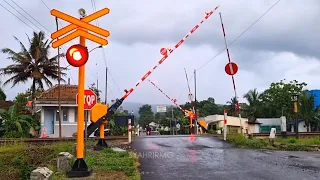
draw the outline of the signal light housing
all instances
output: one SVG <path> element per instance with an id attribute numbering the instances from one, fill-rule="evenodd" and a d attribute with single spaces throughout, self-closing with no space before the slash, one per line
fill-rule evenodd
<path id="1" fill-rule="evenodd" d="M 71 66 L 77 67 L 81 67 L 81 66 L 85 65 L 88 60 L 89 55 L 87 47 L 83 46 L 79 44 L 75 44 L 77 45 L 73 45 L 70 47 L 69 48 L 66 53 L 66 58 L 68 62 Z"/>

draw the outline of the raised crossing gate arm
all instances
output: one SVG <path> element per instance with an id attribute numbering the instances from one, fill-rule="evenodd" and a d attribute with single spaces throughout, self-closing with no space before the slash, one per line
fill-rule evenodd
<path id="1" fill-rule="evenodd" d="M 125 93 L 122 98 L 117 101 L 112 105 L 108 108 L 108 113 L 97 121 L 95 123 L 93 122 L 88 126 L 87 131 L 87 136 L 89 136 L 100 126 L 103 121 L 111 118 L 112 116 L 121 105 L 126 98 L 144 81 L 152 74 L 154 70 L 158 68 L 172 53 L 185 42 L 185 40 L 191 36 L 207 19 L 209 19 L 220 6 L 221 5 L 217 5 L 213 10 L 209 12 L 205 12 L 205 17 L 197 24 L 181 39 L 180 39 L 172 49 L 170 48 L 164 49 L 163 47 L 161 50 L 162 57 L 155 66 L 148 71 L 147 72 L 144 76 L 142 76 L 136 84 L 128 90 L 125 90 Z"/>
<path id="2" fill-rule="evenodd" d="M 172 102 L 184 113 L 186 117 L 190 119 L 195 118 L 195 117 L 190 116 L 190 113 L 194 114 L 193 113 L 192 111 L 188 111 L 184 109 L 179 105 L 177 104 L 176 99 L 171 98 L 161 89 L 153 82 L 148 79 L 149 82 L 156 88 L 166 97 Z M 207 130 L 206 127 L 202 126 L 199 121 L 198 124 L 199 125 L 205 129 L 206 130 Z"/>
<path id="3" fill-rule="evenodd" d="M 149 82 L 156 88 L 166 97 L 174 104 L 176 105 L 174 106 L 176 106 L 184 113 L 186 113 L 186 109 L 185 111 L 181 106 L 176 103 L 176 99 L 171 98 L 161 89 L 153 82 L 148 79 Z"/>

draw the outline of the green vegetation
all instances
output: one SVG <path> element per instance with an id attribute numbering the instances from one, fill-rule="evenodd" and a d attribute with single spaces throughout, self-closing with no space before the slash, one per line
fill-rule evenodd
<path id="1" fill-rule="evenodd" d="M 54 144 L 43 146 L 36 145 L 18 144 L 5 145 L 0 147 L 0 166 L 2 169 L 0 172 L 0 177 L 4 179 L 29 179 L 31 171 L 37 167 L 41 166 L 45 166 L 54 171 L 55 172 L 54 179 L 61 180 L 66 179 L 65 175 L 56 172 L 56 161 L 57 155 L 61 152 L 69 152 L 74 155 L 74 142 L 62 142 Z M 104 149 L 106 150 L 95 152 L 97 151 L 88 151 L 88 155 L 86 157 L 86 161 L 89 167 L 94 169 L 94 172 L 100 177 L 112 176 L 114 174 L 121 177 L 134 180 L 140 180 L 138 169 L 138 158 L 133 152 L 116 152 L 111 149 Z"/>
<path id="2" fill-rule="evenodd" d="M 253 89 L 244 94 L 243 97 L 246 101 L 245 103 L 239 103 L 241 109 L 240 113 L 243 118 L 247 118 L 251 122 L 255 122 L 257 118 L 273 118 L 282 116 L 286 116 L 288 123 L 295 119 L 295 114 L 293 111 L 293 104 L 291 99 L 294 94 L 299 94 L 299 107 L 298 118 L 301 118 L 305 120 L 307 125 L 310 124 L 313 131 L 320 129 L 320 113 L 318 113 L 318 108 L 313 107 L 314 97 L 310 95 L 306 89 L 307 84 L 303 82 L 299 82 L 295 80 L 291 81 L 281 80 L 280 81 L 271 83 L 269 88 L 259 93 L 257 89 Z M 233 97 L 223 105 L 216 104 L 214 98 L 210 97 L 208 99 L 197 102 L 197 109 L 199 112 L 198 116 L 203 117 L 215 114 L 223 114 L 224 109 L 228 109 L 228 116 L 238 116 L 237 103 L 237 99 Z M 139 124 L 143 126 L 153 121 L 159 123 L 160 125 L 169 127 L 172 116 L 171 106 L 167 107 L 167 113 L 156 113 L 153 115 L 150 105 L 146 104 L 140 108 L 139 113 L 140 115 Z M 189 120 L 185 118 L 184 113 L 176 107 L 173 107 L 173 118 L 178 120 L 181 126 L 189 124 Z M 191 103 L 188 102 L 180 105 L 183 109 L 189 110 L 193 107 Z"/>
<path id="3" fill-rule="evenodd" d="M 9 108 L 9 110 L 0 109 L 0 115 L 1 121 L 0 120 L 1 125 L 0 134 L 4 136 L 2 137 L 11 138 L 28 137 L 30 128 L 35 125 L 34 119 L 30 116 L 21 114 L 16 110 L 15 105 L 14 105 Z"/>
<path id="4" fill-rule="evenodd" d="M 227 141 L 230 143 L 242 148 L 264 149 L 280 150 L 297 151 L 311 151 L 318 150 L 318 147 L 315 145 L 320 145 L 320 137 L 308 138 L 302 138 L 298 139 L 294 138 L 276 138 L 273 143 L 269 142 L 268 138 L 263 139 L 253 138 L 246 138 L 237 134 L 232 134 L 227 136 Z"/>

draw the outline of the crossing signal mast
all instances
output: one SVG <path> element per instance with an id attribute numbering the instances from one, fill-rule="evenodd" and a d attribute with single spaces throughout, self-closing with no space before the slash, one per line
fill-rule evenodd
<path id="1" fill-rule="evenodd" d="M 78 12 L 79 12 L 80 18 L 76 18 L 64 13 L 54 9 L 50 11 L 52 15 L 58 18 L 65 20 L 71 24 L 51 34 L 51 39 L 58 39 L 52 43 L 52 47 L 56 48 L 78 37 L 80 41 L 79 44 L 73 45 L 67 49 L 66 56 L 67 60 L 70 65 L 79 68 L 78 89 L 78 94 L 77 98 L 78 106 L 78 113 L 77 136 L 77 160 L 75 161 L 71 171 L 67 173 L 69 177 L 84 177 L 92 175 L 92 169 L 89 169 L 84 159 L 84 139 L 85 135 L 84 128 L 84 110 L 85 100 L 84 102 L 85 92 L 84 88 L 85 84 L 84 78 L 85 76 L 85 65 L 88 60 L 89 56 L 88 50 L 86 46 L 86 39 L 93 41 L 97 43 L 101 46 L 107 45 L 109 42 L 105 39 L 87 31 L 91 31 L 104 37 L 108 37 L 110 33 L 106 30 L 90 24 L 89 22 L 94 20 L 109 13 L 109 9 L 105 8 L 92 14 L 87 16 L 85 10 L 81 8 Z M 98 126 L 99 126 L 106 120 L 102 119 Z M 108 106 L 105 105 L 104 108 L 108 110 Z M 64 35 L 72 31 L 74 31 L 68 35 Z M 93 131 L 98 128 L 96 127 Z"/>

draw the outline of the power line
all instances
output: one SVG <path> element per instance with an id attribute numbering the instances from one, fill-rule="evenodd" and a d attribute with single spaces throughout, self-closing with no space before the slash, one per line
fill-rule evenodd
<path id="1" fill-rule="evenodd" d="M 120 94 L 120 96 L 121 94 L 122 96 L 121 91 L 118 85 L 112 75 L 109 68 L 108 69 L 108 74 L 110 75 L 113 82 L 116 86 L 118 90 L 118 91 Z M 107 65 L 105 53 L 104 48 L 102 52 L 103 56 L 104 61 L 105 59 L 105 64 L 107 68 Z"/>
<path id="2" fill-rule="evenodd" d="M 41 1 L 44 5 L 49 11 L 51 10 L 47 4 L 46 4 L 44 0 L 41 0 Z M 64 46 L 63 44 L 61 48 L 65 49 L 64 50 L 64 52 L 68 51 L 64 48 Z M 63 26 L 60 20 L 58 20 L 59 24 L 62 26 Z M 91 68 L 90 70 L 89 67 L 87 66 L 89 70 L 90 71 L 92 72 Z M 75 44 L 73 40 L 70 41 Z M 72 77 L 70 73 L 71 79 L 74 79 Z M 71 81 L 75 82 L 73 80 Z"/>
<path id="3" fill-rule="evenodd" d="M 24 15 L 19 11 L 11 5 L 11 4 L 4 0 L 9 6 L 16 11 L 28 21 L 41 31 L 43 30 L 40 28 L 31 21 Z M 37 31 L 39 30 L 36 30 L 29 25 L 20 18 L 17 16 L 12 12 L 8 9 L 2 5 L 1 5 L 2 7 L 17 18 L 32 29 L 36 32 Z M 42 26 L 43 25 L 36 20 L 28 13 L 16 3 L 15 2 L 11 0 L 13 2 L 21 9 L 31 17 Z M 45 35 L 50 38 L 50 36 L 49 36 L 44 32 L 43 31 L 44 35 Z M 72 80 L 73 82 L 73 79 L 71 75 L 70 75 Z M 46 27 L 45 29 L 47 30 Z M 49 32 L 50 34 L 50 31 Z"/>
<path id="4" fill-rule="evenodd" d="M 38 31 L 36 30 L 28 24 L 21 19 L 9 10 L 4 6 L 1 4 L 0 5 L 1 6 L 10 13 L 22 22 L 29 27 L 35 31 Z"/>
<path id="5" fill-rule="evenodd" d="M 260 20 L 272 9 L 282 0 L 279 0 L 275 3 L 266 11 L 255 21 L 247 28 L 238 36 L 230 43 L 227 45 L 230 46 L 235 42 L 244 34 Z M 222 50 L 213 57 L 203 64 L 203 65 L 196 69 L 196 71 L 200 70 L 217 57 L 223 52 L 226 50 L 225 46 Z M 187 86 L 186 85 L 183 89 L 183 90 L 180 94 L 177 99 L 179 99 L 183 93 Z M 192 76 L 193 77 L 189 79 L 191 79 L 194 77 Z"/>
<path id="6" fill-rule="evenodd" d="M 45 27 L 38 21 L 34 18 L 20 6 L 13 0 L 10 0 L 18 7 L 25 13 L 30 17 L 42 27 L 48 31 L 49 32 L 51 31 L 49 30 Z"/>
<path id="7" fill-rule="evenodd" d="M 8 5 L 22 16 L 34 26 L 39 29 L 41 30 L 41 28 L 40 28 L 31 21 L 25 16 L 21 13 L 14 7 L 9 3 L 5 0 L 3 1 L 8 4 Z"/>
<path id="8" fill-rule="evenodd" d="M 112 75 L 109 68 L 108 68 L 108 72 L 107 72 L 110 76 L 113 82 L 117 88 L 119 93 L 120 93 L 120 96 L 121 94 L 122 96 L 121 91 L 118 85 Z M 106 54 L 105 56 L 105 51 L 103 48 L 101 52 L 102 52 L 103 59 L 106 67 L 109 67 L 107 65 Z M 91 0 L 91 3 L 93 11 L 94 12 L 96 11 L 96 7 L 95 0 Z M 97 18 L 96 23 L 96 25 L 99 26 L 99 22 Z"/>
<path id="9" fill-rule="evenodd" d="M 274 4 L 265 12 L 254 22 L 246 29 L 238 36 L 230 43 L 227 45 L 230 46 L 235 42 L 245 33 L 252 27 L 270 11 L 274 6 L 278 4 L 281 0 L 279 0 Z M 204 67 L 205 66 L 214 59 L 218 56 L 227 49 L 225 48 L 223 49 L 216 55 L 208 61 L 203 65 L 196 70 L 198 70 Z"/>

